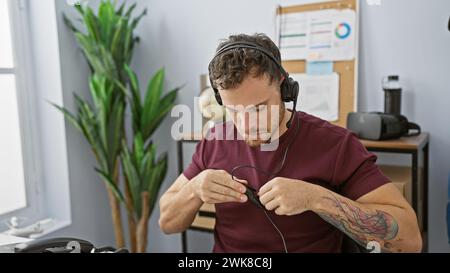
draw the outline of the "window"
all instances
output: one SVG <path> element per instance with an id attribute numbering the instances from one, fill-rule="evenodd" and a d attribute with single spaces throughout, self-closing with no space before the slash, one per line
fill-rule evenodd
<path id="1" fill-rule="evenodd" d="M 68 161 L 64 117 L 51 106 L 48 102 L 64 105 L 60 62 L 56 2 L 52 0 L 0 0 L 0 233 L 9 229 L 4 223 L 14 217 L 19 217 L 21 227 L 37 224 L 42 228 L 42 233 L 32 234 L 34 239 L 71 225 L 70 191 Z"/>
<path id="2" fill-rule="evenodd" d="M 12 40 L 9 8 L 7 0 L 0 0 L 0 214 L 3 214 L 26 207 L 26 196 L 23 163 L 23 158 L 19 118 L 18 101 L 16 82 L 17 78 L 13 54 L 13 44 Z"/>
<path id="3" fill-rule="evenodd" d="M 25 45 L 29 45 L 29 35 L 26 18 L 22 13 L 24 1 L 0 0 L 0 221 L 13 216 L 26 217 L 29 221 L 33 221 L 41 217 L 39 204 L 36 165 L 37 161 L 32 142 L 34 137 L 32 127 L 34 115 L 30 93 L 30 74 L 26 68 L 30 67 L 28 49 Z M 0 230 L 4 229 L 3 220 L 0 224 Z"/>

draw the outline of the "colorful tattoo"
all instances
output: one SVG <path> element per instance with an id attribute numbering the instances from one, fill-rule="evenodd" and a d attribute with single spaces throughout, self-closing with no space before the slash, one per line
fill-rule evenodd
<path id="1" fill-rule="evenodd" d="M 336 227 L 359 243 L 364 246 L 368 241 L 373 240 L 381 241 L 384 243 L 395 238 L 398 233 L 398 225 L 395 219 L 389 214 L 379 210 L 371 211 L 365 211 L 353 205 L 349 202 L 331 195 L 331 197 L 322 197 L 326 200 L 331 202 L 332 206 L 337 209 L 337 213 L 333 213 L 322 211 L 317 213 L 325 220 Z M 388 244 L 384 244 L 385 248 Z"/>

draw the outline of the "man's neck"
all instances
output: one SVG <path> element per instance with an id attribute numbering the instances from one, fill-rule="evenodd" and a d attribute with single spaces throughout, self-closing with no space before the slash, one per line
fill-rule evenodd
<path id="1" fill-rule="evenodd" d="M 278 139 L 284 134 L 287 132 L 288 128 L 287 129 L 287 124 L 291 118 L 292 114 L 296 114 L 286 109 L 284 113 L 283 119 L 280 124 L 278 130 L 279 131 L 277 135 L 275 132 L 274 138 L 270 140 L 272 142 Z"/>

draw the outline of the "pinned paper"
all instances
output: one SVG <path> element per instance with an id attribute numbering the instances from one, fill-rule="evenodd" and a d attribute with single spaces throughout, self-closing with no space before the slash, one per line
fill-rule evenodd
<path id="1" fill-rule="evenodd" d="M 277 31 L 276 35 L 281 54 L 282 60 L 299 60 L 320 61 L 338 61 L 351 60 L 355 59 L 357 35 L 356 26 L 356 11 L 349 9 L 328 9 L 315 11 L 280 14 L 277 18 Z"/>
<path id="2" fill-rule="evenodd" d="M 329 61 L 331 62 L 307 62 L 306 67 L 306 74 L 311 75 L 328 75 L 333 73 L 333 62 Z"/>
<path id="3" fill-rule="evenodd" d="M 339 74 L 335 73 L 332 73 L 328 75 L 318 75 L 296 74 L 291 74 L 292 78 L 301 84 L 302 88 L 297 102 L 300 110 L 307 113 L 331 122 L 338 120 L 339 110 Z"/>

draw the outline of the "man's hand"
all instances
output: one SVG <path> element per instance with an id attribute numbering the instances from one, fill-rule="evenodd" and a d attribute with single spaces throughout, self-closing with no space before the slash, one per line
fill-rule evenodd
<path id="1" fill-rule="evenodd" d="M 290 215 L 288 216 L 299 214 L 312 209 L 311 204 L 311 197 L 314 196 L 314 192 L 317 186 L 307 182 L 285 178 L 277 177 L 268 182 L 262 186 L 258 194 L 261 202 L 267 210 L 275 210 L 276 215 Z"/>
<path id="2" fill-rule="evenodd" d="M 192 182 L 193 189 L 196 196 L 206 203 L 211 204 L 230 202 L 239 202 L 243 203 L 247 201 L 247 196 L 245 195 L 246 187 L 240 183 L 233 180 L 230 174 L 223 170 L 205 170 L 196 177 L 194 179 Z M 243 180 L 238 180 L 246 185 L 247 182 Z"/>

